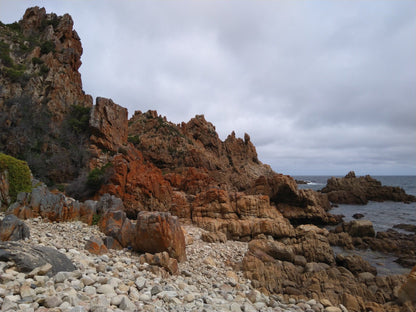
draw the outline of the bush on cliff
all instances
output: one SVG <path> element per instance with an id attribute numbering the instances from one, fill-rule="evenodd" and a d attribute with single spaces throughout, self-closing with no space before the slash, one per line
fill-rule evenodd
<path id="1" fill-rule="evenodd" d="M 31 172 L 26 162 L 22 161 L 10 156 L 0 153 L 0 175 L 7 171 L 7 177 L 9 184 L 9 196 L 12 202 L 14 202 L 19 192 L 31 192 Z"/>

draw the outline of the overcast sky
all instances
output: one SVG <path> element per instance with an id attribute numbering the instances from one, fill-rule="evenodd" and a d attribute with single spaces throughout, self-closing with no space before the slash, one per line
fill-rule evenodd
<path id="1" fill-rule="evenodd" d="M 214 124 L 223 141 L 233 129 L 240 138 L 247 132 L 255 145 L 261 162 L 271 165 L 275 171 L 295 175 L 305 174 L 342 175 L 353 169 L 358 175 L 399 174 L 416 175 L 416 0 L 382 1 L 326 1 L 214 1 L 177 1 L 151 0 L 147 1 L 105 0 L 42 1 L 0 0 L 0 20 L 7 24 L 21 19 L 27 7 L 37 5 L 60 15 L 68 12 L 72 17 L 84 48 L 81 70 L 84 90 L 94 97 L 101 96 L 110 98 L 128 109 L 131 116 L 135 110 L 145 111 L 152 109 L 176 123 L 187 121 L 197 114 L 204 114 L 206 119 Z"/>

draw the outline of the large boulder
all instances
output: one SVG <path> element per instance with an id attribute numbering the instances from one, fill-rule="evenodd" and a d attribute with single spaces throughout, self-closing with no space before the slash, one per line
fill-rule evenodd
<path id="1" fill-rule="evenodd" d="M 30 272 L 35 269 L 48 263 L 52 265 L 52 269 L 48 273 L 48 275 L 52 276 L 61 271 L 68 272 L 74 271 L 76 268 L 70 260 L 65 255 L 53 248 L 42 246 L 33 246 L 16 242 L 0 242 L 0 260 L 5 262 L 12 261 L 15 265 L 18 271 L 26 273 Z"/>
<path id="2" fill-rule="evenodd" d="M 5 216 L 0 222 L 0 241 L 15 241 L 24 239 L 29 238 L 30 234 L 30 230 L 28 226 L 22 221 L 15 216 L 10 214 Z"/>
<path id="3" fill-rule="evenodd" d="M 361 177 L 356 177 L 355 173 L 351 171 L 343 178 L 337 178 L 333 177 L 327 180 L 327 184 L 321 191 L 327 194 L 330 201 L 339 204 L 366 204 L 370 201 L 385 201 L 408 202 L 416 202 L 416 196 L 406 194 L 404 190 L 400 187 L 384 186 L 377 180 L 368 175 Z"/>
<path id="4" fill-rule="evenodd" d="M 170 257 L 174 258 L 181 262 L 186 260 L 185 241 L 185 237 L 177 217 L 173 216 L 169 213 L 159 212 L 140 212 L 137 217 L 137 220 L 135 228 L 135 235 L 132 244 L 133 249 L 140 252 L 158 253 L 160 252 L 167 251 Z"/>

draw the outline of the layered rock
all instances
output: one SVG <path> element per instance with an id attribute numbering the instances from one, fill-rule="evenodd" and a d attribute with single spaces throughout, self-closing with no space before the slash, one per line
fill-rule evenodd
<path id="1" fill-rule="evenodd" d="M 335 305 L 342 304 L 350 311 L 364 311 L 368 310 L 379 311 L 389 310 L 396 298 L 393 290 L 398 288 L 405 279 L 401 276 L 376 277 L 370 272 L 361 272 L 367 268 L 362 265 L 357 268 L 356 263 L 365 263 L 362 259 L 358 261 L 338 260 L 344 266 L 335 266 L 335 259 L 328 241 L 324 235 L 312 230 L 306 231 L 298 231 L 296 239 L 285 239 L 280 242 L 256 240 L 249 243 L 249 250 L 242 261 L 242 269 L 255 287 L 267 292 L 278 293 L 297 298 L 313 298 L 320 301 L 328 300 L 329 304 Z M 356 270 L 353 274 L 349 269 Z M 367 269 L 374 270 L 369 265 Z M 401 308 L 396 306 L 397 312 Z"/>
<path id="2" fill-rule="evenodd" d="M 416 196 L 406 194 L 402 188 L 389 186 L 383 186 L 380 181 L 377 180 L 368 175 L 361 177 L 356 177 L 355 173 L 352 171 L 343 178 L 337 178 L 333 177 L 327 180 L 327 185 L 320 191 L 327 194 L 330 201 L 339 204 L 366 204 L 370 201 L 387 201 L 410 202 L 416 201 Z"/>
<path id="3" fill-rule="evenodd" d="M 270 205 L 268 196 L 258 195 L 246 195 L 242 193 L 229 193 L 220 189 L 211 189 L 197 195 L 192 203 L 192 221 L 199 226 L 209 231 L 225 233 L 228 239 L 249 240 L 261 234 L 276 237 L 283 237 L 292 236 L 294 232 L 293 228 L 290 224 L 275 207 Z"/>
<path id="4" fill-rule="evenodd" d="M 116 104 L 110 99 L 106 99 L 99 96 L 96 100 L 96 105 L 93 106 L 89 123 L 91 128 L 92 134 L 90 138 L 91 143 L 102 149 L 110 151 L 117 152 L 119 148 L 127 143 L 127 134 L 128 114 L 127 109 Z"/>

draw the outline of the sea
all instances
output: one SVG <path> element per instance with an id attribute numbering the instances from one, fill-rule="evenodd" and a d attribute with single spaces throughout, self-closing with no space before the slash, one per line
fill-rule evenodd
<path id="1" fill-rule="evenodd" d="M 341 204 L 336 207 L 331 209 L 330 213 L 344 216 L 343 221 L 350 221 L 354 219 L 352 216 L 358 212 L 364 215 L 363 219 L 370 220 L 373 224 L 375 231 L 385 231 L 389 229 L 393 229 L 393 226 L 399 224 L 407 224 L 416 225 L 416 203 L 387 202 L 375 202 L 371 201 L 366 205 L 347 205 Z M 377 268 L 378 275 L 403 274 L 409 273 L 411 269 L 403 267 L 395 262 L 397 258 L 390 255 L 369 250 L 361 250 L 347 251 L 337 247 L 333 249 L 335 253 L 349 254 L 352 253 L 358 254 Z M 407 194 L 411 194 L 416 196 L 416 176 L 371 176 L 387 186 L 397 186 L 403 188 Z M 328 179 L 332 176 L 292 176 L 297 180 L 305 181 L 308 184 L 299 184 L 298 189 L 311 189 L 318 191 L 325 187 Z M 412 233 L 400 229 L 394 228 L 396 231 L 408 234 Z"/>

